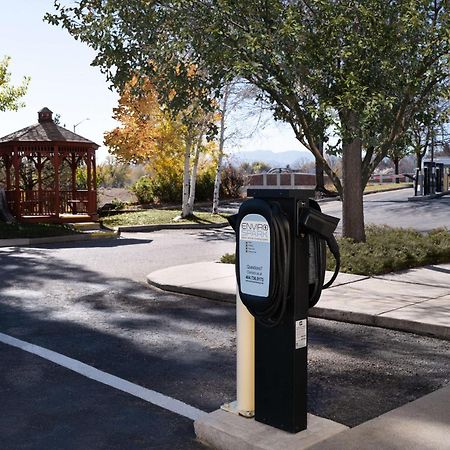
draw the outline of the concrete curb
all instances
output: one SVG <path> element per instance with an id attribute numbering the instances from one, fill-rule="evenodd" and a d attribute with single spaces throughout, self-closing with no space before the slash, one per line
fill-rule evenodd
<path id="1" fill-rule="evenodd" d="M 61 243 L 83 241 L 95 240 L 100 239 L 108 239 L 117 238 L 120 234 L 117 232 L 95 232 L 93 233 L 83 233 L 70 235 L 39 238 L 10 239 L 0 239 L 0 247 L 11 247 L 28 246 L 44 244 L 57 243 Z"/>
<path id="2" fill-rule="evenodd" d="M 384 328 L 433 337 L 446 340 L 450 340 L 450 325 L 449 327 L 395 318 L 349 311 L 338 310 L 315 306 L 308 311 L 310 317 L 336 321 Z M 235 293 L 224 292 L 193 286 L 179 286 L 172 284 L 159 283 L 151 279 L 151 273 L 147 277 L 148 284 L 165 291 L 205 298 L 211 300 L 235 304 Z"/>
<path id="3" fill-rule="evenodd" d="M 389 317 L 346 311 L 337 310 L 319 307 L 314 307 L 309 310 L 310 317 L 349 323 L 378 327 L 433 337 L 445 340 L 450 340 L 450 327 L 443 326 Z"/>
<path id="4" fill-rule="evenodd" d="M 446 195 L 450 195 L 450 191 L 444 191 L 444 192 L 427 195 L 419 196 L 408 197 L 408 201 L 426 201 L 432 199 L 440 198 Z"/>
<path id="5" fill-rule="evenodd" d="M 185 286 L 178 286 L 176 285 L 159 283 L 151 279 L 150 275 L 147 276 L 147 283 L 154 287 L 165 291 L 177 293 L 204 298 L 211 300 L 223 302 L 230 303 L 234 304 L 236 300 L 236 294 L 232 294 L 225 292 L 220 292 L 213 290 L 208 289 Z"/>
<path id="6" fill-rule="evenodd" d="M 254 450 L 267 450 L 280 449 L 287 450 L 306 449 L 332 438 L 342 433 L 348 431 L 348 427 L 331 420 L 308 414 L 308 429 L 297 433 L 289 433 L 258 422 L 253 419 L 246 418 L 220 410 L 216 410 L 197 419 L 194 423 L 195 432 L 198 440 L 209 447 L 219 450 L 233 450 L 237 449 Z"/>
<path id="7" fill-rule="evenodd" d="M 229 226 L 228 222 L 221 222 L 223 223 L 211 224 L 172 224 L 150 225 L 121 226 L 112 228 L 114 230 L 120 232 L 153 232 L 163 230 L 174 230 L 205 229 L 223 228 Z"/>

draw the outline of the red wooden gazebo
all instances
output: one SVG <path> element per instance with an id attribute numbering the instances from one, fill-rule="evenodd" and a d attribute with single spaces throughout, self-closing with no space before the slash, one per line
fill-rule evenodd
<path id="1" fill-rule="evenodd" d="M 93 142 L 78 135 L 56 124 L 49 109 L 44 107 L 38 114 L 38 123 L 15 132 L 0 139 L 0 160 L 3 164 L 4 182 L 7 200 L 10 211 L 19 221 L 36 222 L 79 222 L 97 220 L 96 173 L 95 152 L 99 146 Z M 81 167 L 84 174 L 84 185 L 77 184 L 77 171 Z"/>

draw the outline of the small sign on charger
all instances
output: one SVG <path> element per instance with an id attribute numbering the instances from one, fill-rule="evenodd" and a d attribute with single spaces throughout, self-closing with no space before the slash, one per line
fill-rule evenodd
<path id="1" fill-rule="evenodd" d="M 297 320 L 296 322 L 295 331 L 296 347 L 294 348 L 298 349 L 303 348 L 307 346 L 307 319 L 303 319 L 301 320 Z"/>

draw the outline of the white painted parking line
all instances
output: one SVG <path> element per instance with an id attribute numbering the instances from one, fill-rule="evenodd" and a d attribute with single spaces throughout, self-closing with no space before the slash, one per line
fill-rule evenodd
<path id="1" fill-rule="evenodd" d="M 178 400 L 172 398 L 157 392 L 143 387 L 90 366 L 79 361 L 50 350 L 18 339 L 2 333 L 0 333 L 0 342 L 20 349 L 43 358 L 77 373 L 111 387 L 137 397 L 162 408 L 193 420 L 196 420 L 206 413 L 203 411 Z"/>

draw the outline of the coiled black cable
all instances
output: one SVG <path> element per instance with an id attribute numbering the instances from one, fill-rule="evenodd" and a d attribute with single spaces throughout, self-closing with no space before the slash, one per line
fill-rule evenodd
<path id="1" fill-rule="evenodd" d="M 338 245 L 336 239 L 332 236 L 326 239 L 322 236 L 314 232 L 310 232 L 310 253 L 312 250 L 314 257 L 314 282 L 310 288 L 309 307 L 315 306 L 321 297 L 322 290 L 329 288 L 335 280 L 340 270 L 340 254 Z M 327 244 L 336 261 L 335 269 L 333 274 L 329 281 L 325 283 L 326 253 L 326 244 Z"/>
<path id="2" fill-rule="evenodd" d="M 271 202 L 270 206 L 272 214 L 271 219 L 271 225 L 272 229 L 271 234 L 271 240 L 273 240 L 273 245 L 274 251 L 271 259 L 272 271 L 272 278 L 271 301 L 266 306 L 252 305 L 251 312 L 254 316 L 257 322 L 266 327 L 275 327 L 280 323 L 284 315 L 288 301 L 290 282 L 291 241 L 291 234 L 289 222 L 279 205 L 275 202 Z"/>

